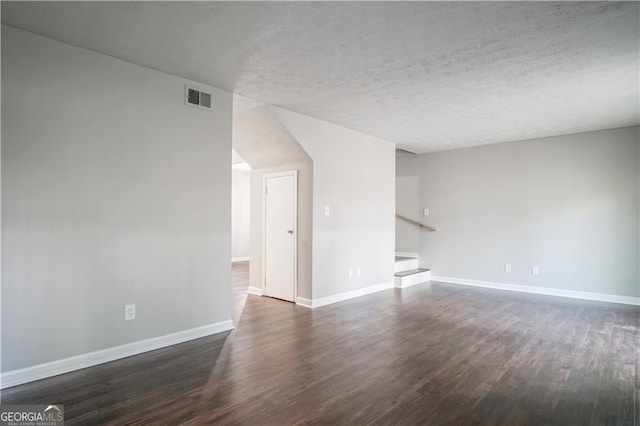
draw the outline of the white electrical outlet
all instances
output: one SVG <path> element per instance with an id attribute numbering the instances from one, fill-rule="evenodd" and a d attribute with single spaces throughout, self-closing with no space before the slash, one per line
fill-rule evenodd
<path id="1" fill-rule="evenodd" d="M 539 275 L 539 267 L 537 266 L 532 266 L 531 269 L 531 273 L 534 277 L 535 276 Z"/>
<path id="2" fill-rule="evenodd" d="M 135 306 L 135 304 L 128 304 L 126 305 L 125 306 L 125 320 L 134 320 L 136 315 Z"/>
<path id="3" fill-rule="evenodd" d="M 330 206 L 328 205 L 326 205 L 324 209 L 324 212 L 325 216 L 329 216 L 330 214 Z"/>
<path id="4" fill-rule="evenodd" d="M 351 268 L 348 269 L 348 275 L 350 279 L 353 275 L 353 269 Z"/>
<path id="5" fill-rule="evenodd" d="M 508 263 L 507 262 L 504 266 L 505 270 L 505 272 L 510 273 L 512 272 L 512 265 Z"/>
<path id="6" fill-rule="evenodd" d="M 425 216 L 429 216 L 430 212 L 429 214 L 429 208 L 424 208 L 423 211 L 423 215 Z"/>

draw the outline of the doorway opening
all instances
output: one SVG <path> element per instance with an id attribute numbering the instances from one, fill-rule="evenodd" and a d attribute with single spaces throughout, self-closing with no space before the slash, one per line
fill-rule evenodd
<path id="1" fill-rule="evenodd" d="M 236 151 L 232 149 L 232 181 L 231 196 L 232 200 L 231 219 L 231 241 L 232 285 L 231 291 L 232 295 L 232 320 L 237 324 L 246 301 L 249 278 L 250 244 L 250 209 L 251 187 L 251 167 Z"/>
<path id="2" fill-rule="evenodd" d="M 297 200 L 298 174 L 297 170 L 281 172 L 265 174 L 263 178 L 264 197 L 263 208 L 263 227 L 264 237 L 263 264 L 264 270 L 263 295 L 288 301 L 295 302 L 297 294 Z"/>

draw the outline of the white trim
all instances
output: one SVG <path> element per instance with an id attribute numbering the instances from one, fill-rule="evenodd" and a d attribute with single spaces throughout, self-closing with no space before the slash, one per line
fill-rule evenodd
<path id="1" fill-rule="evenodd" d="M 299 297 L 297 297 L 296 302 L 297 305 L 308 308 L 312 308 L 312 300 L 310 299 Z"/>
<path id="2" fill-rule="evenodd" d="M 419 284 L 426 283 L 431 280 L 431 271 L 427 270 L 410 275 L 400 277 L 396 276 L 394 279 L 394 283 L 396 288 L 405 288 Z"/>
<path id="3" fill-rule="evenodd" d="M 261 288 L 249 286 L 247 292 L 249 294 L 260 296 L 264 295 L 263 294 L 263 289 Z"/>
<path id="4" fill-rule="evenodd" d="M 135 355 L 195 339 L 230 330 L 234 328 L 231 320 L 217 323 L 143 340 L 84 354 L 6 372 L 0 375 L 0 388 L 6 388 L 58 375 Z"/>
<path id="5" fill-rule="evenodd" d="M 464 285 L 487 288 L 528 293 L 556 296 L 606 302 L 640 306 L 640 297 L 634 297 L 597 293 L 586 292 L 542 287 L 512 284 L 473 280 L 452 277 L 432 276 L 431 281 L 437 281 Z"/>
<path id="6" fill-rule="evenodd" d="M 405 258 L 401 260 L 396 260 L 394 263 L 394 273 L 402 272 L 419 268 L 419 262 L 417 258 Z"/>
<path id="7" fill-rule="evenodd" d="M 419 256 L 418 253 L 404 252 L 395 251 L 395 256 L 397 257 L 416 258 L 416 260 Z"/>
<path id="8" fill-rule="evenodd" d="M 310 307 L 315 308 L 335 303 L 369 294 L 380 291 L 394 288 L 394 282 L 391 281 L 380 284 L 358 289 L 329 296 L 310 300 Z M 308 299 L 304 300 L 308 302 Z"/>
<path id="9" fill-rule="evenodd" d="M 290 176 L 294 176 L 294 222 L 293 227 L 294 237 L 294 247 L 293 251 L 294 255 L 294 294 L 292 302 L 297 301 L 298 271 L 298 258 L 297 260 L 298 243 L 298 170 L 293 170 L 270 173 L 263 175 L 262 202 L 262 291 L 261 295 L 267 295 L 266 286 L 266 213 L 267 191 L 267 180 L 271 178 Z"/>
<path id="10" fill-rule="evenodd" d="M 250 261 L 250 257 L 246 256 L 244 257 L 234 257 L 231 259 L 232 263 L 243 262 Z"/>

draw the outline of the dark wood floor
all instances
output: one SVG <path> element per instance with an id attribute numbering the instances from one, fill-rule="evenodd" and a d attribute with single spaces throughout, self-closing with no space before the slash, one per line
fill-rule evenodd
<path id="1" fill-rule="evenodd" d="M 238 324 L 248 296 L 247 292 L 249 285 L 249 262 L 238 262 L 232 264 L 232 318 L 234 325 Z"/>
<path id="2" fill-rule="evenodd" d="M 64 403 L 68 424 L 214 424 L 283 425 L 287 424 L 580 425 L 639 425 L 639 309 L 629 306 L 591 302 L 434 283 L 387 291 L 312 310 L 274 299 L 248 296 L 236 330 L 3 391 L 3 403 Z M 246 264 L 235 267 L 236 287 L 246 286 Z M 238 289 L 235 300 L 239 307 L 244 296 Z"/>

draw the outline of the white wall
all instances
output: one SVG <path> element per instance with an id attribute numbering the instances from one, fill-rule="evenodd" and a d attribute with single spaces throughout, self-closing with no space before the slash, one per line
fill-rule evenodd
<path id="1" fill-rule="evenodd" d="M 232 259 L 247 259 L 250 255 L 250 206 L 251 170 L 235 164 L 232 168 L 232 215 L 231 219 L 232 227 L 231 233 L 232 239 Z"/>
<path id="2" fill-rule="evenodd" d="M 422 207 L 430 208 L 429 222 L 438 227 L 438 232 L 423 233 L 420 254 L 424 266 L 432 268 L 433 275 L 494 282 L 632 297 L 640 296 L 638 269 L 639 201 L 638 127 L 631 127 L 420 155 L 420 196 Z M 531 276 L 531 265 L 540 266 L 540 276 Z M 513 273 L 504 272 L 504 263 L 512 263 Z"/>
<path id="3" fill-rule="evenodd" d="M 213 112 L 183 105 L 184 80 L 5 26 L 2 35 L 2 372 L 192 328 L 230 320 L 230 284 L 231 94 L 213 88 Z M 137 304 L 137 320 L 124 322 L 123 306 L 127 303 Z"/>
<path id="4" fill-rule="evenodd" d="M 278 117 L 313 160 L 313 300 L 393 281 L 395 233 L 395 146 L 390 143 L 338 126 L 283 109 L 273 108 Z M 325 205 L 330 207 L 330 216 L 325 216 Z M 347 270 L 351 267 L 355 273 L 350 279 Z M 356 276 L 356 268 L 361 268 L 361 277 Z"/>

